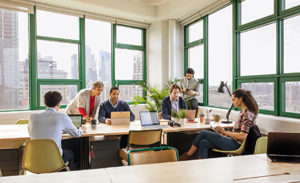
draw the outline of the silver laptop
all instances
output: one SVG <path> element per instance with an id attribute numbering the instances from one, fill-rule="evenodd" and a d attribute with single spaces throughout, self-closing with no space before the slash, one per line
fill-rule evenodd
<path id="1" fill-rule="evenodd" d="M 272 161 L 289 162 L 300 162 L 300 133 L 292 133 L 274 132 L 270 132 L 268 135 L 267 150 L 267 155 Z"/>
<path id="2" fill-rule="evenodd" d="M 149 129 L 156 129 L 168 127 L 169 126 L 162 126 L 161 127 L 160 122 L 158 118 L 158 113 L 156 112 L 142 111 L 138 114 L 140 114 L 140 118 L 141 126 Z"/>
<path id="3" fill-rule="evenodd" d="M 130 112 L 128 111 L 122 111 L 120 112 L 111 112 L 111 125 L 129 125 L 130 123 Z"/>
<path id="4" fill-rule="evenodd" d="M 68 115 L 72 121 L 73 125 L 78 128 L 80 128 L 82 125 L 82 115 Z"/>

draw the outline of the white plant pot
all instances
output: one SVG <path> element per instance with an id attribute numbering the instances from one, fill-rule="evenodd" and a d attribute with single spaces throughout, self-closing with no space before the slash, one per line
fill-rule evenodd
<path id="1" fill-rule="evenodd" d="M 187 121 L 187 119 L 185 118 L 181 118 L 180 117 L 179 122 L 182 126 L 185 126 Z"/>

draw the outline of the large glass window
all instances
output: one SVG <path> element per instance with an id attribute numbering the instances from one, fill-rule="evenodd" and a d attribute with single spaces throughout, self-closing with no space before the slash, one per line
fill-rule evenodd
<path id="1" fill-rule="evenodd" d="M 60 38 L 79 40 L 79 19 L 75 17 L 67 15 L 54 13 L 40 10 L 37 10 L 37 34 L 41 36 L 53 37 Z"/>
<path id="2" fill-rule="evenodd" d="M 299 62 L 300 54 L 299 49 L 300 51 L 300 16 L 297 16 L 284 20 L 284 43 L 283 47 L 284 51 L 283 53 L 284 59 L 284 73 L 287 73 L 300 72 L 300 66 Z"/>
<path id="3" fill-rule="evenodd" d="M 228 87 L 231 92 L 232 84 L 232 23 L 232 7 L 231 5 L 212 14 L 208 18 L 208 52 L 208 63 L 209 68 L 208 73 L 209 95 L 209 99 L 208 101 L 210 106 L 229 107 L 231 104 L 231 96 L 224 87 L 224 93 L 217 92 L 221 81 L 226 82 Z"/>
<path id="4" fill-rule="evenodd" d="M 194 69 L 195 72 L 194 77 L 197 78 L 203 78 L 204 74 L 204 46 L 205 45 L 201 44 L 188 49 L 188 66 Z"/>
<path id="5" fill-rule="evenodd" d="M 128 27 L 119 25 L 115 25 L 116 34 L 114 51 L 114 69 L 113 67 L 114 73 L 114 84 L 120 88 L 120 99 L 128 101 L 132 100 L 132 97 L 136 95 L 143 96 L 143 91 L 139 85 L 141 81 L 146 82 L 144 74 L 145 66 L 145 51 L 146 51 L 145 47 L 144 36 L 145 34 L 144 29 Z"/>
<path id="6" fill-rule="evenodd" d="M 298 81 L 296 82 L 285 82 L 284 85 L 284 93 L 285 105 L 284 110 L 285 112 L 300 113 L 300 82 Z"/>
<path id="7" fill-rule="evenodd" d="M 112 85 L 111 81 L 112 81 L 111 55 L 111 24 L 106 22 L 98 21 L 96 20 L 86 19 L 85 24 L 85 31 L 86 35 L 85 39 L 86 45 L 85 61 L 86 73 L 86 87 L 91 89 L 93 81 L 102 81 L 104 85 L 103 91 L 100 96 L 102 101 L 103 101 L 109 98 L 109 91 Z"/>
<path id="8" fill-rule="evenodd" d="M 29 109 L 29 79 L 28 40 L 28 14 L 24 13 L 0 8 L 0 93 L 1 91 L 0 100 L 0 110 Z"/>
<path id="9" fill-rule="evenodd" d="M 241 88 L 251 91 L 253 96 L 257 102 L 260 110 L 267 110 L 274 111 L 274 83 L 270 82 L 257 82 L 253 83 L 243 83 L 241 84 Z"/>
<path id="10" fill-rule="evenodd" d="M 41 85 L 40 88 L 40 106 L 45 106 L 44 101 L 44 94 L 48 92 L 49 91 L 59 91 L 62 96 L 61 106 L 62 105 L 66 105 L 76 96 L 78 88 L 77 89 L 77 85 Z"/>
<path id="11" fill-rule="evenodd" d="M 252 30 L 247 31 L 241 33 L 240 44 L 240 72 L 242 76 L 249 75 L 276 74 L 276 24 L 272 24 L 268 25 Z"/>
<path id="12" fill-rule="evenodd" d="M 203 20 L 201 20 L 193 24 L 188 27 L 188 41 L 189 43 L 194 41 L 199 40 L 203 38 Z"/>
<path id="13" fill-rule="evenodd" d="M 241 24 L 243 24 L 259 19 L 269 15 L 272 15 L 274 12 L 274 0 L 243 0 L 241 3 Z"/>
<path id="14" fill-rule="evenodd" d="M 288 9 L 293 7 L 298 6 L 300 5 L 300 0 L 284 0 L 285 2 L 285 9 Z"/>
<path id="15" fill-rule="evenodd" d="M 49 79 L 78 79 L 79 74 L 78 73 L 79 69 L 78 68 L 78 53 L 79 47 L 78 49 L 78 44 L 74 44 L 57 42 L 49 41 L 39 40 L 37 41 L 38 63 L 38 78 Z"/>

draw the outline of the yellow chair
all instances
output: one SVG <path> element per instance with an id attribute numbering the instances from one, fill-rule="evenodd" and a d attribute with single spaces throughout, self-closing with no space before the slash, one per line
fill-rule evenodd
<path id="1" fill-rule="evenodd" d="M 179 157 L 177 149 L 173 147 L 165 146 L 159 146 L 161 147 L 157 147 L 140 149 L 129 150 L 128 155 L 128 165 L 133 165 L 146 164 L 157 163 L 170 162 L 179 161 Z"/>
<path id="2" fill-rule="evenodd" d="M 60 171 L 64 169 L 68 170 L 69 172 L 69 167 L 64 162 L 61 155 L 57 145 L 53 140 L 49 139 L 36 139 L 34 140 L 30 140 L 26 141 L 26 144 L 25 149 L 23 154 L 22 165 L 22 171 L 27 170 L 33 173 L 47 173 Z"/>
<path id="3" fill-rule="evenodd" d="M 15 123 L 18 124 L 28 124 L 29 122 L 29 120 L 24 119 L 20 119 Z"/>
<path id="4" fill-rule="evenodd" d="M 162 145 L 161 144 L 162 129 L 156 129 L 152 130 L 148 130 L 134 131 L 129 131 L 129 135 L 128 139 L 127 148 L 124 148 L 120 149 L 119 154 L 122 159 L 126 161 L 128 160 L 128 151 L 134 149 L 150 147 L 154 147 Z"/>
<path id="5" fill-rule="evenodd" d="M 2 177 L 2 172 L 0 168 L 0 177 Z"/>
<path id="6" fill-rule="evenodd" d="M 217 152 L 227 154 L 227 156 L 240 155 L 245 151 L 246 141 L 248 139 L 245 139 L 239 148 L 235 150 L 231 151 L 227 151 L 216 149 L 211 149 L 215 152 Z"/>
<path id="7" fill-rule="evenodd" d="M 254 154 L 262 154 L 267 152 L 267 142 L 268 138 L 266 137 L 261 137 L 257 139 L 255 147 Z"/>

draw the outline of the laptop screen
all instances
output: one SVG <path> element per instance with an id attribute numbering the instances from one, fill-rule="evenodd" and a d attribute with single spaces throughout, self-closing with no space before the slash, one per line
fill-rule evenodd
<path id="1" fill-rule="evenodd" d="M 300 154 L 300 133 L 290 133 L 274 132 L 270 132 L 268 135 L 268 141 L 267 150 L 267 154 L 272 155 L 295 155 L 299 156 Z"/>
<path id="2" fill-rule="evenodd" d="M 72 122 L 75 127 L 80 128 L 82 125 L 82 115 L 69 115 L 70 119 L 71 117 Z"/>
<path id="3" fill-rule="evenodd" d="M 141 111 L 140 114 L 140 118 L 141 124 L 142 126 L 153 125 L 159 125 L 160 123 L 158 118 L 158 114 L 157 112 Z"/>

